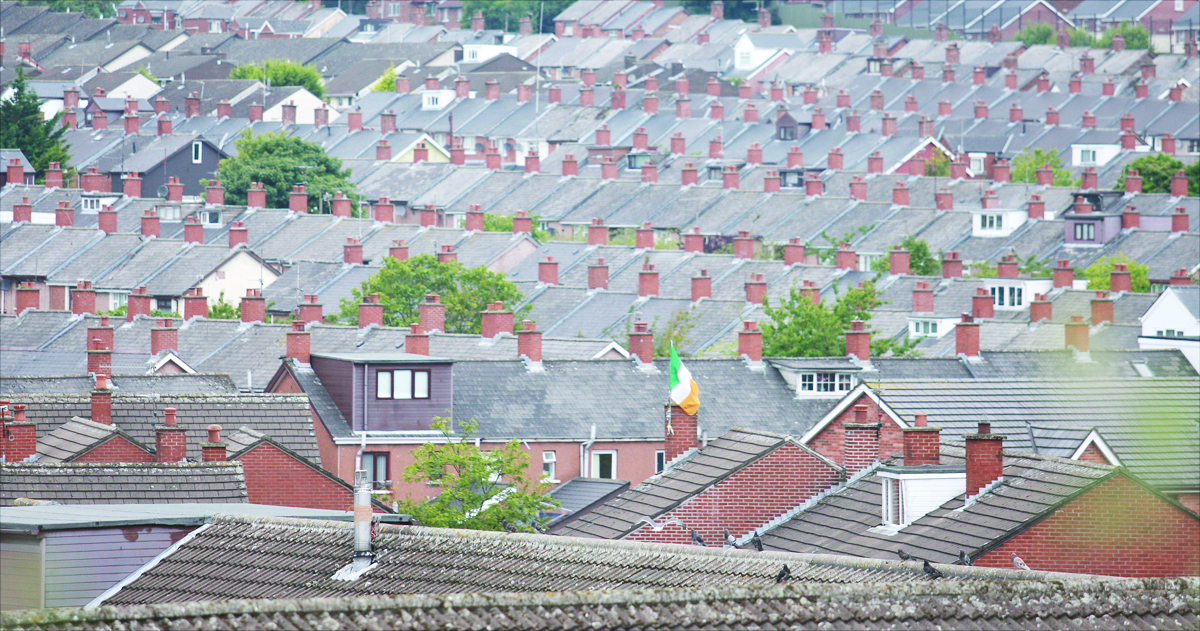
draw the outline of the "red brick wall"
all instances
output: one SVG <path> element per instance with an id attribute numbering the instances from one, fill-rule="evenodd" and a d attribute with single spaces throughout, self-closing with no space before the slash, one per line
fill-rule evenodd
<path id="1" fill-rule="evenodd" d="M 138 447 L 121 436 L 114 436 L 97 447 L 85 453 L 81 456 L 71 461 L 77 463 L 144 463 L 155 462 L 154 455 Z"/>
<path id="2" fill-rule="evenodd" d="M 347 510 L 354 505 L 352 491 L 313 469 L 272 445 L 263 443 L 236 459 L 243 464 L 250 503 L 335 510 Z"/>
<path id="3" fill-rule="evenodd" d="M 1200 493 L 1181 493 L 1174 498 L 1180 503 L 1194 512 L 1200 513 Z"/>
<path id="4" fill-rule="evenodd" d="M 1058 510 L 1054 514 L 977 560 L 976 566 L 1011 568 L 1011 552 L 1015 552 L 1034 570 L 1086 573 L 1131 577 L 1200 575 L 1200 521 L 1154 495 L 1119 474 Z"/>
<path id="5" fill-rule="evenodd" d="M 807 446 L 837 463 L 844 466 L 844 443 L 845 433 L 842 424 L 854 422 L 854 406 L 859 404 L 868 405 L 867 422 L 881 422 L 879 459 L 885 459 L 894 454 L 903 454 L 903 437 L 899 426 L 889 417 L 881 412 L 878 405 L 868 396 L 864 394 L 849 406 L 817 435 L 808 442 Z"/>
<path id="6" fill-rule="evenodd" d="M 723 529 L 728 528 L 735 537 L 740 537 L 802 503 L 807 499 L 837 483 L 841 473 L 794 444 L 788 443 L 655 520 L 661 523 L 672 518 L 678 518 L 701 535 L 710 547 L 723 546 Z M 658 532 L 644 525 L 625 538 L 629 540 L 691 544 L 689 529 L 671 525 Z"/>
<path id="7" fill-rule="evenodd" d="M 1111 464 L 1099 449 L 1096 444 L 1093 443 L 1086 448 L 1080 455 L 1079 460 L 1092 463 L 1101 464 Z"/>

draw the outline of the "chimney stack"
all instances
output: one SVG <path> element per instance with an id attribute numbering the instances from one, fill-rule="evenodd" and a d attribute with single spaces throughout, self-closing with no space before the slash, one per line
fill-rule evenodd
<path id="1" fill-rule="evenodd" d="M 542 360 L 542 332 L 537 330 L 535 321 L 525 320 L 522 323 L 522 328 L 517 332 L 518 342 L 518 358 L 526 358 L 529 362 L 540 363 Z"/>
<path id="2" fill-rule="evenodd" d="M 487 304 L 487 309 L 481 315 L 481 334 L 483 338 L 492 339 L 506 333 L 512 333 L 514 328 L 514 313 L 505 309 L 502 301 Z"/>
<path id="3" fill-rule="evenodd" d="M 981 422 L 978 426 L 978 433 L 964 436 L 966 444 L 966 496 L 970 498 L 978 494 L 983 488 L 1002 477 L 1003 473 L 1003 459 L 1002 452 L 1005 436 L 991 433 L 991 423 Z"/>
<path id="4" fill-rule="evenodd" d="M 800 289 L 800 293 L 802 297 L 807 297 L 813 305 L 820 305 L 822 301 L 819 289 L 812 280 L 804 280 Z"/>
<path id="5" fill-rule="evenodd" d="M 853 270 L 857 268 L 857 256 L 848 243 L 842 243 L 838 248 L 835 254 L 835 264 L 837 269 L 842 269 Z"/>
<path id="6" fill-rule="evenodd" d="M 70 290 L 71 310 L 74 315 L 88 314 L 92 314 L 96 312 L 96 292 L 93 288 L 90 280 L 81 280 L 77 282 L 77 287 Z"/>
<path id="7" fill-rule="evenodd" d="M 59 227 L 74 227 L 74 210 L 69 201 L 64 200 L 59 202 L 55 215 L 55 225 Z"/>
<path id="8" fill-rule="evenodd" d="M 248 245 L 248 230 L 242 221 L 232 221 L 228 234 L 229 249 L 233 249 L 241 245 Z"/>
<path id="9" fill-rule="evenodd" d="M 870 357 L 870 333 L 865 327 L 865 323 L 860 320 L 852 320 L 850 330 L 845 332 L 845 337 L 846 353 L 847 357 L 854 357 L 861 361 L 869 361 Z"/>
<path id="10" fill-rule="evenodd" d="M 224 204 L 224 189 L 219 180 L 214 179 L 206 186 L 205 197 L 205 204 L 211 206 Z"/>
<path id="11" fill-rule="evenodd" d="M 266 316 L 266 300 L 261 294 L 261 289 L 247 288 L 245 296 L 241 299 L 239 309 L 242 323 L 259 322 L 265 322 Z"/>
<path id="12" fill-rule="evenodd" d="M 21 282 L 16 291 L 16 313 L 19 315 L 27 310 L 40 308 L 40 291 L 33 282 Z"/>
<path id="13" fill-rule="evenodd" d="M 375 558 L 373 548 L 372 534 L 373 524 L 373 513 L 371 497 L 372 485 L 365 470 L 359 469 L 355 471 L 353 512 L 354 516 L 354 550 L 350 567 L 356 573 L 361 573 L 370 568 Z"/>
<path id="14" fill-rule="evenodd" d="M 155 211 L 151 209 L 146 209 L 141 219 L 141 233 L 143 237 L 150 238 L 158 238 L 160 235 L 160 220 Z"/>
<path id="15" fill-rule="evenodd" d="M 734 249 L 734 258 L 748 260 L 754 258 L 755 242 L 750 236 L 749 231 L 739 231 L 733 241 Z"/>
<path id="16" fill-rule="evenodd" d="M 178 329 L 174 328 L 172 318 L 157 319 L 156 326 L 151 328 L 151 354 L 155 356 L 165 350 L 178 351 Z"/>
<path id="17" fill-rule="evenodd" d="M 1059 259 L 1052 273 L 1052 282 L 1054 288 L 1073 288 L 1074 272 L 1067 259 Z"/>
<path id="18" fill-rule="evenodd" d="M 376 292 L 364 297 L 362 304 L 361 302 L 358 307 L 358 328 L 361 330 L 371 326 L 382 327 L 383 323 L 384 309 L 383 305 L 379 303 L 379 296 Z"/>
<path id="19" fill-rule="evenodd" d="M 628 347 L 631 355 L 641 363 L 646 364 L 652 363 L 653 359 L 653 333 L 646 322 L 640 321 L 634 322 L 634 330 L 629 334 Z"/>
<path id="20" fill-rule="evenodd" d="M 132 290 L 127 299 L 127 308 L 126 321 L 131 322 L 139 315 L 149 316 L 152 310 L 151 307 L 152 300 L 151 296 L 147 294 L 147 288 L 143 285 Z"/>
<path id="21" fill-rule="evenodd" d="M 1110 291 L 1117 293 L 1124 292 L 1132 292 L 1131 279 L 1131 274 L 1128 270 L 1127 264 L 1121 263 L 1117 263 L 1113 265 L 1113 270 L 1110 274 Z"/>
<path id="22" fill-rule="evenodd" d="M 644 264 L 643 268 L 639 274 L 639 297 L 657 296 L 659 293 L 659 276 L 653 264 Z"/>
<path id="23" fill-rule="evenodd" d="M 764 304 L 767 292 L 767 284 L 764 279 L 764 275 L 760 273 L 751 273 L 745 283 L 746 302 L 754 304 Z"/>
<path id="24" fill-rule="evenodd" d="M 608 268 L 605 264 L 603 257 L 599 257 L 597 263 L 588 266 L 588 290 L 599 289 L 607 289 L 609 276 Z"/>
<path id="25" fill-rule="evenodd" d="M 396 239 L 389 248 L 388 256 L 399 261 L 407 260 L 408 256 L 408 247 L 403 239 Z"/>
<path id="26" fill-rule="evenodd" d="M 457 255 L 452 244 L 443 244 L 441 247 L 441 251 L 437 253 L 438 262 L 444 264 L 457 261 Z"/>
<path id="27" fill-rule="evenodd" d="M 109 386 L 108 375 L 101 373 L 95 374 L 95 387 L 91 394 L 90 400 L 91 404 L 91 421 L 107 425 L 112 425 L 112 402 L 113 392 Z"/>
<path id="28" fill-rule="evenodd" d="M 6 462 L 21 462 L 36 454 L 36 423 L 28 420 L 26 414 L 27 405 L 23 404 L 12 404 L 13 417 L 3 424 L 5 444 L 0 449 L 4 453 Z M 7 414 L 6 410 L 3 414 Z"/>
<path id="29" fill-rule="evenodd" d="M 426 295 L 426 301 L 419 306 L 419 317 L 421 329 L 428 333 L 445 331 L 445 307 L 440 301 L 440 295 L 430 293 Z"/>
<path id="30" fill-rule="evenodd" d="M 87 328 L 86 352 L 87 356 L 87 372 L 91 374 L 105 374 L 111 376 L 111 358 L 114 340 L 114 330 L 107 317 L 101 317 L 99 324 Z"/>
<path id="31" fill-rule="evenodd" d="M 970 314 L 962 313 L 960 322 L 956 324 L 955 330 L 956 342 L 956 354 L 961 356 L 972 357 L 978 357 L 980 353 L 980 334 L 979 325 Z"/>
<path id="32" fill-rule="evenodd" d="M 692 97 L 682 93 L 675 101 L 675 118 L 692 118 Z"/>
<path id="33" fill-rule="evenodd" d="M 155 442 L 156 452 L 156 461 L 162 463 L 172 463 L 182 461 L 186 456 L 187 449 L 186 444 L 186 430 L 178 425 L 176 416 L 177 412 L 176 408 L 164 408 L 164 420 L 162 424 L 155 426 L 156 438 Z"/>
<path id="34" fill-rule="evenodd" d="M 1081 315 L 1072 315 L 1069 322 L 1065 325 L 1064 332 L 1064 347 L 1068 349 L 1073 348 L 1078 352 L 1085 353 L 1090 350 L 1090 336 L 1089 327 Z"/>
<path id="35" fill-rule="evenodd" d="M 297 308 L 297 321 L 303 324 L 323 321 L 323 305 L 319 303 L 317 294 L 305 294 L 302 299 Z"/>
<path id="36" fill-rule="evenodd" d="M 589 246 L 602 246 L 607 245 L 608 235 L 608 229 L 604 224 L 602 219 L 598 218 L 594 218 L 588 228 L 587 237 Z"/>
<path id="37" fill-rule="evenodd" d="M 202 288 L 196 287 L 188 290 L 188 294 L 183 297 L 183 320 L 190 320 L 195 317 L 206 317 L 208 312 L 207 303 L 207 299 L 203 294 Z"/>
<path id="38" fill-rule="evenodd" d="M 1091 325 L 1094 326 L 1104 322 L 1111 324 L 1114 322 L 1114 303 L 1109 291 L 1096 291 L 1095 296 L 1091 301 Z"/>
<path id="39" fill-rule="evenodd" d="M 712 277 L 708 275 L 708 270 L 702 269 L 699 276 L 692 276 L 692 302 L 699 302 L 701 298 L 712 298 Z"/>
<path id="40" fill-rule="evenodd" d="M 412 323 L 405 338 L 404 349 L 406 353 L 426 356 L 430 355 L 430 335 L 421 327 L 420 323 Z"/>
<path id="41" fill-rule="evenodd" d="M 1189 229 L 1189 217 L 1184 207 L 1180 206 L 1175 208 L 1175 212 L 1171 216 L 1171 231 L 1174 233 L 1186 233 Z"/>
<path id="42" fill-rule="evenodd" d="M 558 262 L 554 261 L 553 256 L 548 256 L 545 261 L 539 261 L 539 282 L 549 285 L 558 285 Z"/>
<path id="43" fill-rule="evenodd" d="M 942 265 L 942 278 L 962 278 L 963 274 L 963 263 L 957 251 L 949 251 L 944 254 Z"/>
<path id="44" fill-rule="evenodd" d="M 913 426 L 901 428 L 903 436 L 903 463 L 905 467 L 929 465 L 940 465 L 940 428 L 928 426 L 926 415 L 919 414 L 915 416 Z"/>
<path id="45" fill-rule="evenodd" d="M 791 266 L 804 263 L 805 255 L 805 246 L 799 237 L 793 237 L 783 246 L 784 262 L 785 266 Z"/>
<path id="46" fill-rule="evenodd" d="M 853 407 L 854 421 L 843 423 L 844 439 L 844 446 L 843 463 L 848 477 L 866 468 L 878 460 L 881 423 L 868 421 L 868 405 L 859 404 Z"/>
<path id="47" fill-rule="evenodd" d="M 739 332 L 738 339 L 738 357 L 744 357 L 751 362 L 760 362 L 762 359 L 762 350 L 763 346 L 762 337 L 762 331 L 758 329 L 757 321 L 743 321 L 743 329 Z"/>
<path id="48" fill-rule="evenodd" d="M 347 242 L 343 247 L 343 262 L 346 264 L 363 264 L 364 260 L 363 255 L 363 247 L 358 238 L 352 237 L 348 237 Z"/>
<path id="49" fill-rule="evenodd" d="M 1047 295 L 1043 294 L 1035 294 L 1034 299 L 1030 304 L 1030 323 L 1036 323 L 1043 320 L 1052 321 L 1052 303 L 1047 299 Z"/>
<path id="50" fill-rule="evenodd" d="M 532 219 L 526 211 L 517 211 L 513 218 L 513 234 L 517 234 L 521 233 L 530 234 L 532 233 Z"/>
<path id="51" fill-rule="evenodd" d="M 226 462 L 227 444 L 221 440 L 221 436 L 222 426 L 215 424 L 207 426 L 207 441 L 201 443 L 201 458 L 202 462 Z"/>
<path id="52" fill-rule="evenodd" d="M 933 291 L 928 282 L 922 281 L 916 281 L 912 294 L 912 311 L 915 313 L 932 313 L 934 310 L 934 300 Z"/>
<path id="53" fill-rule="evenodd" d="M 390 223 L 394 222 L 394 205 L 390 203 L 390 199 L 386 196 L 381 196 L 372 207 L 372 219 L 377 222 Z M 470 213 L 468 213 L 468 220 L 470 217 Z"/>

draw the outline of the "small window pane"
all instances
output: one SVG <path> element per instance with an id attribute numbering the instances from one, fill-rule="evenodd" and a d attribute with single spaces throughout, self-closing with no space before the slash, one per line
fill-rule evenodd
<path id="1" fill-rule="evenodd" d="M 413 399 L 412 384 L 412 370 L 396 370 L 394 373 L 394 399 Z"/>
<path id="2" fill-rule="evenodd" d="M 420 399 L 429 398 L 429 371 L 415 371 L 413 374 L 413 398 Z"/>
<path id="3" fill-rule="evenodd" d="M 804 391 L 814 391 L 814 381 L 815 375 L 811 374 L 803 374 L 801 378 L 801 389 Z"/>
<path id="4" fill-rule="evenodd" d="M 377 398 L 383 399 L 392 397 L 392 376 L 391 372 L 385 371 L 377 371 Z"/>
<path id="5" fill-rule="evenodd" d="M 838 374 L 838 391 L 846 391 L 850 390 L 851 380 L 850 375 L 846 374 Z"/>

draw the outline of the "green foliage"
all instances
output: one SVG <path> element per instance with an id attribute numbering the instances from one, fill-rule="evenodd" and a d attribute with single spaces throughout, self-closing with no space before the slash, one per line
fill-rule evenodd
<path id="1" fill-rule="evenodd" d="M 1126 176 L 1131 169 L 1138 171 L 1142 181 L 1142 189 L 1144 193 L 1158 193 L 1169 194 L 1171 178 L 1176 173 L 1185 169 L 1184 163 L 1169 155 L 1161 153 L 1153 153 L 1133 161 L 1125 165 L 1114 189 L 1124 191 Z M 1189 195 L 1195 195 L 1200 194 L 1200 190 L 1189 180 Z"/>
<path id="2" fill-rule="evenodd" d="M 1188 179 L 1188 186 L 1189 196 L 1195 196 L 1200 195 L 1200 161 L 1192 163 L 1184 169 L 1185 174 Z"/>
<path id="3" fill-rule="evenodd" d="M 95 315 L 110 317 L 125 317 L 127 314 L 127 305 L 122 305 L 115 309 L 104 311 L 100 311 Z M 182 316 L 177 312 L 155 309 L 150 312 L 150 317 L 161 318 L 177 318 L 182 319 Z"/>
<path id="4" fill-rule="evenodd" d="M 900 244 L 900 248 L 909 252 L 910 262 L 910 273 L 914 275 L 927 276 L 937 276 L 941 274 L 941 263 L 938 257 L 934 255 L 925 241 L 911 235 L 904 238 Z M 872 271 L 888 271 L 890 265 L 888 256 L 883 256 L 872 262 L 871 267 Z"/>
<path id="5" fill-rule="evenodd" d="M 840 295 L 833 304 L 814 304 L 794 286 L 778 307 L 771 306 L 768 301 L 763 305 L 764 312 L 770 321 L 763 324 L 764 355 L 774 357 L 832 357 L 845 355 L 845 333 L 853 320 L 870 321 L 870 310 L 883 304 L 873 283 L 869 281 Z M 883 355 L 890 352 L 897 356 L 911 354 L 916 341 L 897 342 L 874 336 L 871 345 L 871 355 Z"/>
<path id="6" fill-rule="evenodd" d="M 359 305 L 365 296 L 376 292 L 384 309 L 384 324 L 390 326 L 407 326 L 419 320 L 419 307 L 428 293 L 438 294 L 445 309 L 446 332 L 479 334 L 481 330 L 480 316 L 490 302 L 501 301 L 509 308 L 516 307 L 524 298 L 520 291 L 501 274 L 492 272 L 483 267 L 466 268 L 458 260 L 441 264 L 434 255 L 423 254 L 401 261 L 386 256 L 381 270 L 353 291 L 353 298 L 341 300 L 340 319 L 346 323 L 356 323 Z M 514 314 L 518 323 L 531 309 L 530 304 Z"/>
<path id="7" fill-rule="evenodd" d="M 1052 27 L 1046 23 L 1038 22 L 1026 26 L 1014 35 L 1014 41 L 1020 41 L 1027 46 L 1052 44 L 1056 41 L 1055 33 Z"/>
<path id="8" fill-rule="evenodd" d="M 1069 45 L 1073 47 L 1089 47 L 1094 45 L 1096 41 L 1095 36 L 1089 31 L 1081 26 L 1068 31 L 1070 41 Z"/>
<path id="9" fill-rule="evenodd" d="M 463 28 L 470 28 L 470 18 L 481 11 L 485 19 L 485 27 L 489 29 L 501 29 L 513 32 L 518 30 L 520 19 L 527 16 L 531 18 L 534 33 L 555 33 L 553 18 L 573 4 L 575 0 L 463 0 Z"/>
<path id="10" fill-rule="evenodd" d="M 728 82 L 735 87 L 739 87 L 745 82 L 745 78 L 736 75 L 732 75 L 727 78 Z"/>
<path id="11" fill-rule="evenodd" d="M 683 349 L 691 340 L 689 334 L 699 320 L 699 315 L 692 311 L 690 307 L 684 307 L 670 314 L 665 323 L 660 326 L 661 317 L 657 316 L 648 326 L 653 335 L 653 356 L 657 358 L 664 358 L 669 356 L 670 349 L 673 343 L 679 356 L 688 356 Z M 635 317 L 632 315 L 625 320 L 624 326 L 626 340 L 632 334 Z"/>
<path id="12" fill-rule="evenodd" d="M 240 319 L 240 312 L 238 308 L 226 300 L 223 290 L 219 295 L 217 302 L 209 305 L 206 318 L 212 319 L 235 320 Z"/>
<path id="13" fill-rule="evenodd" d="M 70 157 L 62 138 L 66 130 L 60 123 L 61 112 L 46 121 L 40 121 L 40 101 L 35 93 L 28 88 L 23 66 L 18 65 L 17 75 L 11 83 L 12 97 L 0 103 L 0 147 L 20 149 L 37 172 L 43 173 L 51 162 L 59 162 L 65 170 Z"/>
<path id="14" fill-rule="evenodd" d="M 115 3 L 95 0 L 22 0 L 21 4 L 28 6 L 45 6 L 56 12 L 67 13 L 77 13 L 82 12 L 92 18 L 102 18 L 115 17 Z"/>
<path id="15" fill-rule="evenodd" d="M 1015 255 L 1018 263 L 1018 270 L 1020 274 L 1026 275 L 1031 278 L 1050 278 L 1053 274 L 1053 268 L 1045 261 L 1037 259 L 1036 254 L 1031 254 L 1023 260 L 1019 255 Z M 989 278 L 998 276 L 998 269 L 996 265 L 983 261 L 971 262 L 969 275 L 974 278 Z"/>
<path id="16" fill-rule="evenodd" d="M 461 423 L 456 433 L 450 418 L 437 418 L 431 427 L 442 434 L 443 441 L 427 442 L 413 452 L 413 462 L 404 469 L 403 480 L 410 483 L 424 483 L 440 487 L 441 492 L 431 500 L 409 497 L 399 502 L 400 512 L 416 517 L 423 526 L 480 530 L 502 530 L 502 519 L 520 528 L 536 520 L 545 525 L 539 518 L 539 512 L 559 507 L 559 501 L 544 495 L 550 484 L 530 479 L 528 472 L 532 465 L 530 456 L 523 451 L 519 440 L 513 439 L 496 449 L 482 450 L 472 442 L 478 426 L 474 419 Z"/>
<path id="17" fill-rule="evenodd" d="M 1094 42 L 1093 48 L 1110 49 L 1114 35 L 1120 34 L 1125 40 L 1125 47 L 1129 50 L 1151 50 L 1151 41 L 1150 34 L 1147 28 L 1140 24 L 1129 22 L 1124 22 L 1114 27 L 1111 27 L 1103 32 Z"/>
<path id="18" fill-rule="evenodd" d="M 950 161 L 948 157 L 938 152 L 934 152 L 931 158 L 925 162 L 925 175 L 931 177 L 949 177 L 950 173 L 949 167 Z"/>
<path id="19" fill-rule="evenodd" d="M 371 87 L 371 92 L 393 92 L 395 89 L 395 84 L 397 76 L 394 64 L 391 64 L 385 72 Z"/>
<path id="20" fill-rule="evenodd" d="M 314 66 L 305 66 L 291 61 L 279 59 L 269 59 L 260 64 L 245 64 L 234 68 L 229 77 L 231 79 L 252 79 L 261 81 L 265 84 L 269 82 L 273 86 L 301 86 L 319 98 L 324 97 L 324 89 L 320 72 Z"/>
<path id="21" fill-rule="evenodd" d="M 148 79 L 157 84 L 159 79 L 149 72 L 149 70 L 143 65 L 137 69 L 137 72 L 141 74 Z"/>
<path id="22" fill-rule="evenodd" d="M 511 233 L 513 229 L 513 217 L 500 215 L 491 213 L 485 213 L 484 218 L 484 231 L 489 232 L 502 232 Z M 532 235 L 534 239 L 541 243 L 544 243 L 549 240 L 551 236 L 549 232 L 540 228 L 540 216 L 536 215 L 530 215 L 533 229 Z"/>
<path id="23" fill-rule="evenodd" d="M 1057 152 L 1044 150 L 1039 148 L 1031 152 L 1027 148 L 1012 160 L 1011 173 L 1011 181 L 1016 182 L 1037 183 L 1037 170 L 1043 165 L 1048 165 L 1054 172 L 1053 186 L 1079 186 L 1079 178 L 1073 178 L 1069 170 L 1062 167 L 1062 160 Z"/>
<path id="24" fill-rule="evenodd" d="M 236 142 L 237 156 L 224 159 L 220 164 L 220 179 L 226 191 L 227 204 L 245 204 L 247 191 L 251 182 L 261 182 L 265 186 L 268 208 L 287 208 L 289 195 L 294 185 L 305 184 L 309 197 L 309 208 L 313 210 L 320 208 L 325 212 L 330 212 L 330 203 L 321 203 L 322 194 L 331 199 L 337 191 L 341 191 L 352 200 L 352 213 L 359 215 L 359 197 L 348 179 L 351 174 L 350 169 L 342 170 L 342 160 L 328 155 L 320 145 L 289 136 L 282 132 L 254 135 L 246 128 Z"/>
<path id="25" fill-rule="evenodd" d="M 1114 256 L 1103 257 L 1083 270 L 1083 274 L 1088 280 L 1087 289 L 1102 290 L 1110 289 L 1110 276 L 1115 264 L 1124 263 L 1131 275 L 1131 282 L 1132 292 L 1147 293 L 1151 290 L 1148 278 L 1149 269 L 1147 265 L 1141 264 L 1120 253 Z"/>

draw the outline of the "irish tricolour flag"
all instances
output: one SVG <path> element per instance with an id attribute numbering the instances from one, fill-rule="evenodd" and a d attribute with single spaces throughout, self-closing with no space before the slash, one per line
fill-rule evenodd
<path id="1" fill-rule="evenodd" d="M 670 398 L 671 402 L 680 407 L 687 415 L 695 415 L 700 405 L 699 400 L 698 386 L 692 377 L 691 373 L 682 363 L 672 343 L 670 350 L 670 367 L 669 376 Z"/>

